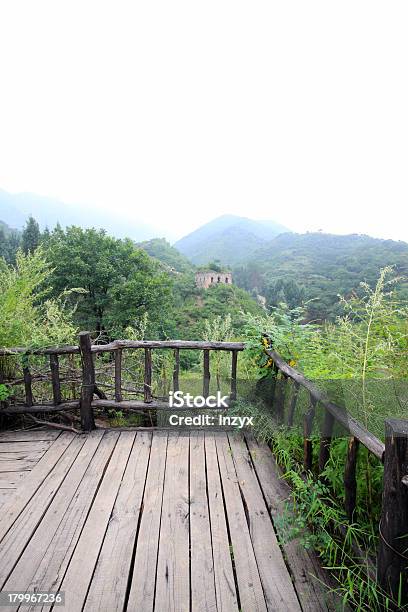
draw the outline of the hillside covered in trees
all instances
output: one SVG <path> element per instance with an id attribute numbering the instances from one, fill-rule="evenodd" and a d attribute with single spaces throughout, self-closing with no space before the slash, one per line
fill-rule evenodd
<path id="1" fill-rule="evenodd" d="M 42 329 L 41 333 L 33 332 L 33 341 L 44 343 L 47 329 L 54 329 L 50 316 L 56 321 L 69 321 L 61 327 L 71 331 L 63 336 L 65 341 L 74 340 L 75 330 L 88 329 L 102 342 L 116 337 L 201 339 L 205 333 L 206 322 L 218 317 L 230 320 L 229 333 L 239 336 L 242 331 L 242 312 L 261 315 L 263 310 L 248 292 L 236 286 L 216 286 L 206 290 L 195 287 L 194 266 L 164 240 L 157 239 L 137 245 L 129 239 L 118 239 L 108 235 L 104 230 L 88 229 L 73 226 L 63 229 L 58 225 L 51 231 L 41 231 L 37 222 L 30 216 L 22 233 L 14 233 L 14 244 L 9 241 L 12 232 L 0 234 L 2 253 L 0 272 L 3 296 L 0 300 L 0 317 L 9 321 L 10 334 L 3 338 L 3 344 L 31 344 L 28 328 Z M 60 336 L 50 332 L 50 339 Z"/>
<path id="2" fill-rule="evenodd" d="M 392 266 L 396 275 L 406 278 L 401 285 L 402 296 L 408 296 L 408 244 L 402 241 L 382 240 L 363 235 L 336 235 L 320 233 L 308 233 L 304 234 L 286 233 L 278 236 L 251 255 L 245 263 L 234 268 L 235 282 L 248 291 L 265 295 L 268 306 L 275 306 L 280 302 L 285 302 L 292 308 L 308 301 L 307 310 L 310 319 L 333 319 L 339 312 L 339 295 L 348 297 L 354 292 L 358 292 L 360 282 L 366 282 L 373 286 L 383 266 Z"/>

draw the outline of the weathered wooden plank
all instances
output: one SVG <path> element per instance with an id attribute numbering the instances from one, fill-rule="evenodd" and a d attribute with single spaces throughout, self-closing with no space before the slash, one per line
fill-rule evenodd
<path id="1" fill-rule="evenodd" d="M 53 441 L 60 435 L 60 431 L 52 431 L 48 429 L 31 429 L 33 430 L 28 430 L 6 431 L 0 432 L 0 450 L 1 448 L 1 444 L 5 443 L 16 442 L 49 441 Z"/>
<path id="2" fill-rule="evenodd" d="M 190 435 L 190 530 L 191 568 L 191 606 L 192 612 L 212 612 L 217 610 L 215 587 L 210 523 L 207 492 L 206 466 L 204 440 L 204 432 L 194 431 Z"/>
<path id="3" fill-rule="evenodd" d="M 139 532 L 137 540 L 133 574 L 127 610 L 143 610 L 143 612 L 151 612 L 153 608 L 155 589 L 155 582 L 157 563 L 157 556 L 159 541 L 163 491 L 164 486 L 168 433 L 164 431 L 154 432 L 152 443 L 148 471 L 144 493 L 142 513 Z"/>
<path id="4" fill-rule="evenodd" d="M 163 496 L 162 515 L 157 570 L 155 609 L 170 612 L 189 612 L 190 608 L 189 548 L 189 494 L 188 477 L 189 467 L 188 463 L 189 443 L 189 435 L 171 432 L 168 439 L 166 473 Z"/>
<path id="5" fill-rule="evenodd" d="M 231 540 L 232 550 L 237 578 L 241 609 L 253 612 L 262 611 L 266 612 L 267 608 L 249 531 L 237 477 L 232 458 L 227 435 L 223 433 L 216 433 L 215 438 L 219 465 Z"/>
<path id="6" fill-rule="evenodd" d="M 129 456 L 136 432 L 122 432 L 115 448 L 96 497 L 90 511 L 79 540 L 61 585 L 61 590 L 66 592 L 66 608 L 73 612 L 82 610 L 104 536 Z"/>
<path id="7" fill-rule="evenodd" d="M 208 497 L 210 517 L 214 572 L 214 578 L 216 595 L 217 607 L 218 612 L 238 612 L 238 604 L 228 534 L 226 519 L 224 510 L 223 497 L 219 472 L 216 448 L 213 434 L 205 433 L 205 444 L 207 475 Z"/>
<path id="8" fill-rule="evenodd" d="M 143 493 L 145 484 L 151 444 L 151 433 L 138 433 L 136 437 L 108 526 L 86 601 L 85 610 L 92 612 L 96 610 L 123 611 L 125 604 L 125 599 L 140 513 L 142 508 Z"/>
<path id="9" fill-rule="evenodd" d="M 29 475 L 28 473 L 24 481 L 24 487 L 19 488 L 10 505 L 3 506 L 0 516 L 0 541 L 10 529 L 14 522 L 50 473 L 74 439 L 75 435 L 68 433 L 62 433 L 54 442 L 48 450 L 34 467 Z"/>
<path id="10" fill-rule="evenodd" d="M 103 432 L 92 432 L 85 440 L 81 449 L 70 467 L 69 471 L 44 515 L 41 518 L 41 522 L 28 543 L 23 553 L 15 566 L 13 571 L 5 584 L 4 589 L 9 591 L 24 590 L 28 587 L 38 566 L 52 541 L 55 534 L 70 502 L 76 493 L 78 487 L 90 463 L 103 436 Z"/>
<path id="11" fill-rule="evenodd" d="M 37 463 L 43 455 L 45 451 L 39 451 L 31 450 L 33 451 L 25 450 L 16 450 L 13 452 L 8 451 L 0 452 L 0 471 L 8 471 L 3 469 L 3 464 L 14 461 L 17 465 L 20 461 L 24 462 Z"/>
<path id="12" fill-rule="evenodd" d="M 75 495 L 71 500 L 52 540 L 38 566 L 30 584 L 26 589 L 30 592 L 41 592 L 49 590 L 58 591 L 83 528 L 106 468 L 119 437 L 118 432 L 106 432 L 102 439 L 80 484 Z M 28 609 L 34 612 L 39 610 L 38 606 L 24 608 L 24 612 Z M 41 608 L 49 610 L 48 605 Z M 23 612 L 22 607 L 19 612 Z"/>
<path id="13" fill-rule="evenodd" d="M 317 557 L 313 550 L 305 548 L 300 537 L 287 541 L 285 530 L 280 518 L 285 515 L 291 505 L 291 491 L 289 486 L 285 481 L 279 468 L 269 448 L 265 445 L 261 445 L 251 437 L 247 436 L 247 441 L 253 465 L 259 480 L 264 496 L 278 535 L 282 537 L 282 546 L 292 578 L 303 612 L 333 612 L 342 608 L 339 603 L 326 585 L 332 586 L 328 574 L 322 569 Z"/>
<path id="14" fill-rule="evenodd" d="M 6 472 L 4 473 L 0 472 L 0 489 L 10 489 L 14 490 L 18 488 L 22 482 L 24 478 L 28 475 L 29 472 Z"/>
<path id="15" fill-rule="evenodd" d="M 268 611 L 274 611 L 283 609 L 300 612 L 301 608 L 287 568 L 285 564 L 267 508 L 253 468 L 249 453 L 242 435 L 234 434 L 228 434 L 233 460 L 237 474 L 240 491 L 244 502 L 249 530 Z"/>
<path id="16" fill-rule="evenodd" d="M 30 472 L 39 461 L 40 457 L 36 459 L 24 459 L 26 458 L 15 460 L 8 460 L 0 461 L 0 470 L 3 472 L 16 472 L 23 471 Z"/>
<path id="17" fill-rule="evenodd" d="M 76 436 L 71 443 L 69 453 L 64 453 L 52 471 L 42 483 L 33 498 L 32 498 L 3 538 L 1 544 L 2 553 L 0 557 L 0 588 L 2 588 L 33 533 L 52 501 L 71 466 L 85 441 L 83 437 Z M 16 499 L 16 494 L 9 503 L 9 507 Z M 26 477 L 26 482 L 30 479 L 30 475 Z"/>
<path id="18" fill-rule="evenodd" d="M 20 453 L 24 452 L 28 453 L 45 453 L 51 445 L 53 443 L 50 441 L 34 441 L 8 442 L 9 441 L 0 443 L 0 455 L 4 453 Z"/>

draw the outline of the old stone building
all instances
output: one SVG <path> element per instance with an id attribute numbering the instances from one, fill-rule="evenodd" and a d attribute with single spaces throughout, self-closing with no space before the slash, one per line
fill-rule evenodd
<path id="1" fill-rule="evenodd" d="M 207 288 L 214 284 L 220 283 L 223 284 L 232 284 L 232 274 L 229 272 L 218 272 L 211 270 L 201 271 L 196 272 L 195 276 L 196 286 L 200 288 Z"/>

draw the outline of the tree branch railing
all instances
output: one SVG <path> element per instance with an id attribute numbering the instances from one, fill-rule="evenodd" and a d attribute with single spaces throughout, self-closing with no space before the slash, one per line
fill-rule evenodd
<path id="1" fill-rule="evenodd" d="M 143 412 L 155 410 L 169 410 L 169 403 L 153 397 L 152 390 L 152 351 L 156 349 L 172 350 L 174 354 L 173 381 L 173 391 L 179 390 L 180 363 L 180 350 L 197 350 L 203 352 L 203 395 L 208 396 L 210 388 L 210 351 L 222 351 L 231 353 L 231 385 L 230 400 L 236 399 L 237 389 L 237 354 L 244 349 L 244 343 L 238 342 L 185 341 L 180 340 L 150 341 L 117 340 L 105 345 L 92 344 L 89 332 L 80 332 L 78 346 L 65 346 L 41 348 L 26 348 L 20 347 L 0 349 L 0 357 L 22 355 L 24 362 L 22 383 L 24 387 L 25 400 L 23 405 L 11 406 L 3 405 L 0 413 L 11 415 L 15 414 L 56 413 L 74 409 L 80 409 L 81 424 L 83 431 L 89 431 L 95 428 L 94 409 L 99 408 Z M 127 389 L 122 383 L 123 361 L 123 350 L 139 350 L 144 351 L 143 400 L 123 399 L 123 391 Z M 67 355 L 79 355 L 81 359 L 81 373 L 78 379 L 81 386 L 80 398 L 72 400 L 62 400 L 61 377 L 59 358 Z M 50 380 L 52 391 L 52 400 L 48 402 L 35 403 L 32 388 L 33 377 L 29 365 L 29 356 L 48 356 Z M 114 399 L 108 399 L 97 383 L 95 371 L 95 356 L 102 353 L 113 353 L 114 372 L 113 379 Z"/>
<path id="2" fill-rule="evenodd" d="M 358 501 L 356 472 L 359 447 L 363 446 L 380 461 L 384 464 L 384 471 L 381 518 L 378 531 L 379 541 L 376 570 L 377 582 L 383 590 L 402 606 L 408 604 L 408 420 L 392 419 L 385 420 L 385 444 L 354 418 L 343 408 L 330 401 L 326 395 L 301 373 L 292 367 L 272 348 L 264 348 L 274 369 L 276 382 L 279 373 L 285 383 L 290 378 L 293 382 L 293 391 L 285 424 L 292 427 L 300 387 L 309 392 L 310 406 L 303 418 L 303 435 L 304 447 L 303 466 L 306 471 L 311 471 L 313 463 L 312 428 L 318 404 L 325 409 L 323 423 L 320 433 L 320 441 L 318 463 L 318 474 L 322 474 L 330 457 L 330 453 L 334 424 L 338 423 L 348 432 L 349 436 L 343 481 L 345 493 L 344 507 L 348 518 L 352 522 Z M 284 419 L 285 385 L 275 385 L 272 403 L 277 421 L 283 423 Z"/>

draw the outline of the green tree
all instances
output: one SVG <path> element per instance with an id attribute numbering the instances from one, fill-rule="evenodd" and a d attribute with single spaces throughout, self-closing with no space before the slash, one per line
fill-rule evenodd
<path id="1" fill-rule="evenodd" d="M 67 289 L 82 288 L 86 293 L 80 297 L 75 317 L 79 326 L 109 337 L 119 335 L 128 325 L 135 325 L 144 314 L 148 312 L 151 327 L 159 323 L 159 311 L 167 312 L 171 286 L 170 277 L 159 269 L 159 265 L 155 262 L 141 249 L 136 249 L 131 240 L 121 240 L 108 236 L 104 230 L 86 229 L 73 226 L 64 230 L 57 228 L 51 233 L 47 243 L 47 257 L 54 269 L 51 278 L 52 293 L 58 295 Z"/>
<path id="2" fill-rule="evenodd" d="M 47 263 L 41 249 L 37 249 L 33 254 L 24 255 L 20 249 L 17 253 L 15 266 L 8 266 L 0 259 L 0 346 L 38 346 L 72 342 L 76 334 L 76 330 L 72 323 L 72 312 L 65 309 L 60 297 L 49 298 L 44 291 L 44 287 L 51 274 L 50 267 Z"/>
<path id="3" fill-rule="evenodd" d="M 41 241 L 41 234 L 38 222 L 31 216 L 30 216 L 27 221 L 24 229 L 22 235 L 22 248 L 25 254 L 33 253 L 39 245 Z"/>

